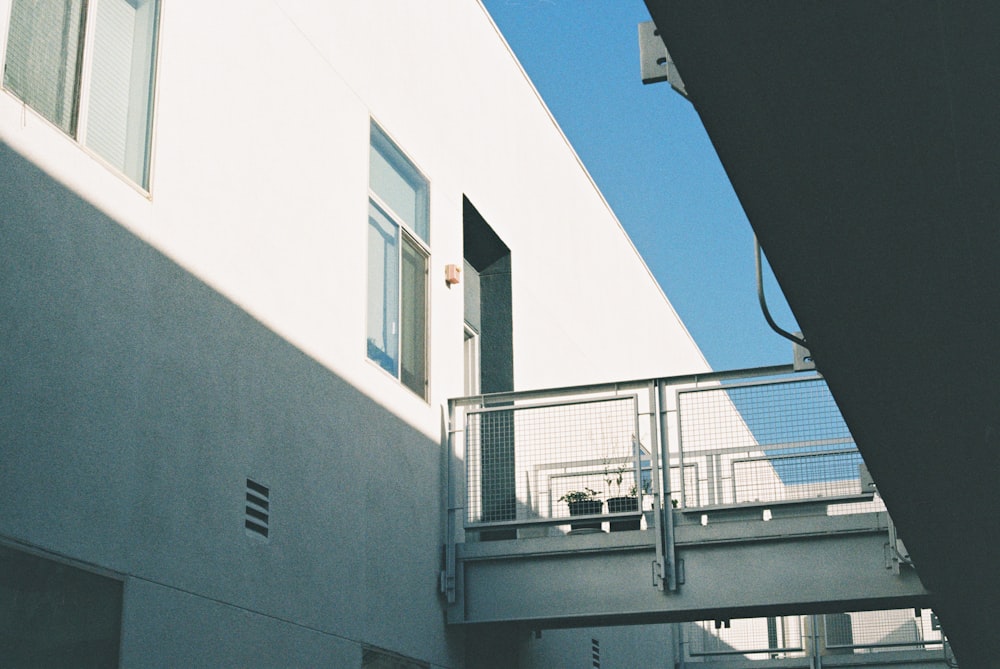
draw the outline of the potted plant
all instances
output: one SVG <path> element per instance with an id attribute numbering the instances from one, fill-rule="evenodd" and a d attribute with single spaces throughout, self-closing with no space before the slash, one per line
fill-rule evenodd
<path id="1" fill-rule="evenodd" d="M 623 496 L 610 497 L 608 500 L 608 509 L 611 514 L 619 513 L 638 512 L 638 498 L 636 486 L 633 484 L 629 490 L 627 495 Z M 635 530 L 640 529 L 640 518 L 631 519 L 611 520 L 609 524 L 612 532 L 618 531 Z"/>
<path id="2" fill-rule="evenodd" d="M 580 491 L 575 490 L 566 492 L 559 500 L 568 504 L 571 516 L 594 515 L 602 513 L 603 503 L 597 492 L 589 488 L 585 488 Z M 585 529 L 600 529 L 601 525 L 599 521 L 582 523 L 571 523 L 572 530 Z"/>
<path id="3" fill-rule="evenodd" d="M 621 463 L 614 469 L 605 468 L 605 480 L 608 485 L 609 495 L 613 485 L 619 494 L 608 499 L 608 511 L 612 514 L 619 513 L 638 512 L 638 498 L 636 485 L 633 484 L 626 495 L 621 495 L 621 488 L 624 478 L 624 473 L 630 469 L 627 463 Z M 640 521 L 638 517 L 634 519 L 615 520 L 609 522 L 611 532 L 640 529 Z"/>

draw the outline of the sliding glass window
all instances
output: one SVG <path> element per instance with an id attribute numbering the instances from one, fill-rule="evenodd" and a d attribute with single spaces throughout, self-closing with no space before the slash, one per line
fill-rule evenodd
<path id="1" fill-rule="evenodd" d="M 66 133 L 84 144 L 144 189 L 148 187 L 149 158 L 158 0 L 13 0 L 3 83 L 5 88 Z"/>
<path id="2" fill-rule="evenodd" d="M 369 195 L 367 356 L 420 396 L 427 397 L 427 319 L 429 243 L 428 188 L 426 180 L 378 127 L 372 124 L 371 135 Z"/>

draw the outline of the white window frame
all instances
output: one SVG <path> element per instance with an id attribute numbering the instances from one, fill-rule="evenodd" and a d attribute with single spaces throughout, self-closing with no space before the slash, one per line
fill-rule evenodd
<path id="1" fill-rule="evenodd" d="M 480 395 L 481 391 L 481 348 L 479 332 L 468 323 L 464 323 L 463 366 L 464 386 L 463 391 L 466 396 Z"/>
<path id="2" fill-rule="evenodd" d="M 425 400 L 429 399 L 430 385 L 429 361 L 430 355 L 430 283 L 429 278 L 431 255 L 429 242 L 424 240 L 402 215 L 397 212 L 373 189 L 369 169 L 369 208 L 374 207 L 398 228 L 399 236 L 395 255 L 396 263 L 396 293 L 397 299 L 396 328 L 392 335 L 395 339 L 396 349 L 395 371 L 388 370 L 366 351 L 367 359 L 386 373 L 391 375 L 404 386 Z M 424 258 L 424 269 L 422 302 L 418 306 L 423 316 L 422 388 L 415 388 L 403 379 L 404 364 L 403 342 L 406 335 L 403 331 L 404 287 L 403 261 L 404 245 L 408 245 Z M 422 188 L 418 196 L 418 205 L 423 208 L 424 223 L 429 239 L 429 181 L 397 144 L 373 119 L 370 123 L 369 153 L 374 147 L 376 133 L 384 148 L 395 154 L 394 158 L 402 162 L 406 172 L 421 182 Z M 371 309 L 371 292 L 374 288 L 369 285 L 366 289 L 366 306 Z M 368 327 L 370 319 L 366 313 L 366 341 L 369 337 Z M 371 263 L 371 249 L 366 249 L 366 261 Z"/>
<path id="3" fill-rule="evenodd" d="M 82 43 L 80 47 L 80 62 L 77 80 L 78 94 L 73 102 L 75 121 L 69 131 L 65 130 L 7 86 L 5 73 L 14 5 L 12 1 L 3 25 L 0 40 L 0 55 L 5 69 L 0 75 L 0 88 L 21 101 L 25 108 L 30 109 L 40 118 L 74 140 L 78 145 L 125 179 L 145 192 L 149 191 L 152 160 L 153 122 L 155 115 L 156 86 L 162 0 L 144 0 L 154 6 L 148 10 L 153 12 L 150 22 L 148 80 L 143 90 L 147 98 L 142 143 L 140 156 L 126 156 L 124 165 L 118 164 L 88 143 L 88 132 L 91 109 L 91 100 L 97 19 L 101 3 L 112 0 L 84 0 Z M 133 171 L 128 168 L 129 164 L 135 166 L 141 162 Z M 132 122 L 130 103 L 128 123 Z M 123 131 L 128 135 L 130 129 L 126 127 Z M 126 0 L 130 5 L 137 0 Z M 126 149 L 127 153 L 137 149 Z M 134 50 L 131 55 L 135 58 Z"/>

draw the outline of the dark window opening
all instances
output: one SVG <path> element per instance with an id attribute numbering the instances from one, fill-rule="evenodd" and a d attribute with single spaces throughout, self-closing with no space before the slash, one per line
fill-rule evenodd
<path id="1" fill-rule="evenodd" d="M 478 384 L 466 383 L 478 386 L 478 392 L 489 393 L 514 390 L 511 261 L 510 250 L 467 198 L 463 200 L 463 223 L 465 271 L 464 294 L 466 330 L 476 333 L 475 351 L 479 359 L 466 362 L 466 374 L 471 373 L 470 364 L 477 366 Z M 489 521 L 513 520 L 516 516 L 516 490 L 513 431 L 505 428 L 512 424 L 512 412 L 498 411 L 483 415 L 481 425 L 482 491 L 483 519 Z M 480 532 L 481 540 L 499 540 L 515 538 L 515 531 L 503 529 Z"/>
<path id="2" fill-rule="evenodd" d="M 0 666 L 29 667 L 41 669 L 62 667 L 93 668 L 118 667 L 123 594 L 123 583 L 116 579 L 96 574 L 79 568 L 0 545 L 0 620 L 5 621 L 0 627 Z"/>

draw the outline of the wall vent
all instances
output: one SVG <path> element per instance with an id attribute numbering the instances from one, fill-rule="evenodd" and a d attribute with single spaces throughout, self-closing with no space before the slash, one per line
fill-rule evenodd
<path id="1" fill-rule="evenodd" d="M 601 665 L 600 654 L 600 643 L 598 639 L 591 639 L 592 645 L 591 649 L 592 653 L 592 667 L 595 669 L 600 669 Z"/>
<path id="2" fill-rule="evenodd" d="M 245 530 L 249 535 L 267 538 L 269 534 L 269 519 L 270 513 L 269 488 L 248 478 L 246 482 Z"/>

